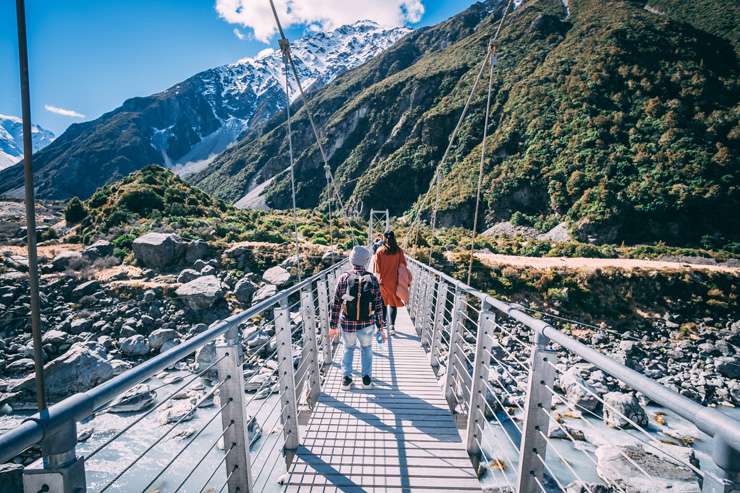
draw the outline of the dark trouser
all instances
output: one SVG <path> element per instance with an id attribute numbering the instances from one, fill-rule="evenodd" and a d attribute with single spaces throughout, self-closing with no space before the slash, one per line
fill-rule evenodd
<path id="1" fill-rule="evenodd" d="M 390 314 L 390 325 L 395 325 L 397 314 L 397 307 L 385 305 L 385 307 L 386 315 Z"/>

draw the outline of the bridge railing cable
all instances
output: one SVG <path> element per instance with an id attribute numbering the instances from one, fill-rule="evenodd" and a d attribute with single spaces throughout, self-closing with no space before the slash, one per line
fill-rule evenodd
<path id="1" fill-rule="evenodd" d="M 637 484 L 656 490 L 679 487 L 666 471 L 706 492 L 727 492 L 737 488 L 740 469 L 740 422 L 717 409 L 704 407 L 581 342 L 572 336 L 525 312 L 539 313 L 537 308 L 505 303 L 412 258 L 408 258 L 414 281 L 410 292 L 409 311 L 432 366 L 444 385 L 446 399 L 460 426 L 465 429 L 467 448 L 473 465 L 485 485 L 521 492 L 538 491 L 634 491 Z M 630 479 L 610 474 L 603 463 L 610 458 L 630 472 Z M 667 420 L 675 421 L 680 430 L 697 429 L 683 437 L 664 426 Z M 709 445 L 690 448 L 693 440 Z M 604 327 L 590 325 L 591 330 L 610 330 Z"/>
<path id="2" fill-rule="evenodd" d="M 61 478 L 63 491 L 197 491 L 212 491 L 247 492 L 268 490 L 289 468 L 300 440 L 299 421 L 305 421 L 317 403 L 324 375 L 332 359 L 333 345 L 328 339 L 330 304 L 337 277 L 347 266 L 346 259 L 307 278 L 244 311 L 211 325 L 207 330 L 88 391 L 73 395 L 26 420 L 14 429 L 0 435 L 0 462 L 11 460 L 31 447 L 41 447 L 42 459 L 24 469 L 24 492 L 39 491 Z M 84 426 L 92 432 L 86 440 L 78 440 L 78 428 Z"/>

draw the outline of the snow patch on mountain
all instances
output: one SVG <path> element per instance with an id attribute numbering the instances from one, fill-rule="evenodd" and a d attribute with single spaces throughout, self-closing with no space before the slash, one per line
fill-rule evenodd
<path id="1" fill-rule="evenodd" d="M 257 116 L 263 121 L 285 108 L 285 75 L 282 54 L 278 49 L 264 49 L 254 57 L 240 59 L 234 63 L 205 71 L 163 92 L 177 94 L 187 86 L 195 85 L 206 103 L 198 109 L 199 117 L 186 129 L 176 121 L 165 128 L 151 128 L 151 145 L 161 153 L 165 164 L 187 174 L 194 172 L 230 146 L 250 127 L 253 118 Z M 331 81 L 344 72 L 363 64 L 389 47 L 412 30 L 402 27 L 388 28 L 366 20 L 343 26 L 329 32 L 310 32 L 291 44 L 291 52 L 304 90 L 315 89 Z M 289 86 L 291 102 L 299 96 L 298 86 L 291 72 Z M 189 141 L 189 148 L 182 149 L 182 140 Z M 190 163 L 198 163 L 194 168 Z"/>
<path id="2" fill-rule="evenodd" d="M 23 136 L 22 119 L 15 116 L 0 114 L 0 170 L 8 167 L 16 163 L 22 159 L 23 155 Z M 32 145 L 34 153 L 52 142 L 55 137 L 52 132 L 37 125 L 32 125 Z"/>

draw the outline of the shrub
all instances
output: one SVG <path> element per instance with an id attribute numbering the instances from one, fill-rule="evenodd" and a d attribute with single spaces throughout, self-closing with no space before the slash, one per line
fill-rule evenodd
<path id="1" fill-rule="evenodd" d="M 77 197 L 73 197 L 65 206 L 64 214 L 67 224 L 77 224 L 88 216 L 88 212 L 81 200 Z"/>

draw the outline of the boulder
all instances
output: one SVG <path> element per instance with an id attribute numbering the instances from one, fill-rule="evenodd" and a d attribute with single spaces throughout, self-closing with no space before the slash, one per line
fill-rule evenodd
<path id="1" fill-rule="evenodd" d="M 545 233 L 538 236 L 537 239 L 541 240 L 559 242 L 569 242 L 573 240 L 571 236 L 566 223 L 560 223 Z"/>
<path id="2" fill-rule="evenodd" d="M 606 483 L 614 485 L 618 490 L 640 493 L 651 493 L 659 491 L 669 491 L 675 493 L 697 493 L 701 491 L 695 474 L 689 467 L 653 449 L 646 449 L 638 445 L 621 446 L 611 445 L 606 445 L 597 448 L 595 453 L 597 460 L 597 473 Z M 661 447 L 671 447 L 669 453 L 675 457 L 692 457 L 690 448 L 687 453 L 678 449 L 687 449 L 683 447 L 661 445 Z"/>
<path id="3" fill-rule="evenodd" d="M 92 320 L 84 318 L 73 319 L 70 323 L 70 333 L 75 334 L 79 334 L 83 332 L 87 332 L 91 328 L 92 324 Z"/>
<path id="4" fill-rule="evenodd" d="M 645 412 L 634 393 L 609 392 L 603 395 L 604 401 L 603 418 L 606 425 L 613 428 L 617 428 L 634 427 L 628 419 L 641 427 L 648 426 L 648 418 Z"/>
<path id="5" fill-rule="evenodd" d="M 43 333 L 42 338 L 42 345 L 50 344 L 54 346 L 58 346 L 65 343 L 69 342 L 70 338 L 70 335 L 62 331 L 54 329 L 52 329 Z"/>
<path id="6" fill-rule="evenodd" d="M 199 272 L 193 269 L 188 268 L 181 271 L 177 278 L 177 282 L 183 284 L 187 283 L 201 276 Z"/>
<path id="7" fill-rule="evenodd" d="M 164 329 L 158 329 L 150 333 L 148 337 L 149 345 L 151 349 L 155 351 L 160 349 L 167 343 L 173 341 L 178 338 L 178 334 L 175 330 L 163 328 Z"/>
<path id="8" fill-rule="evenodd" d="M 234 288 L 234 294 L 237 299 L 241 304 L 245 305 L 249 305 L 252 301 L 254 295 L 257 290 L 257 286 L 253 283 L 250 276 L 246 276 L 237 282 Z"/>
<path id="9" fill-rule="evenodd" d="M 273 296 L 278 292 L 277 286 L 272 284 L 268 284 L 257 290 L 253 297 L 252 303 L 257 303 Z"/>
<path id="10" fill-rule="evenodd" d="M 91 261 L 94 261 L 100 258 L 111 256 L 113 252 L 113 248 L 112 244 L 108 241 L 104 240 L 99 240 L 83 250 L 83 255 Z"/>
<path id="11" fill-rule="evenodd" d="M 192 310 L 197 311 L 205 310 L 212 307 L 218 301 L 222 300 L 224 296 L 220 281 L 213 275 L 200 277 L 180 286 L 176 291 L 177 296 L 184 300 L 185 302 Z"/>
<path id="12" fill-rule="evenodd" d="M 568 484 L 565 489 L 565 493 L 610 493 L 611 491 L 609 487 L 603 484 L 599 483 L 592 483 L 580 480 L 577 480 L 573 482 Z"/>
<path id="13" fill-rule="evenodd" d="M 321 261 L 324 266 L 330 266 L 342 260 L 343 256 L 339 251 L 335 250 L 329 250 L 322 255 Z"/>
<path id="14" fill-rule="evenodd" d="M 740 358 L 736 357 L 720 357 L 716 358 L 714 362 L 716 370 L 722 375 L 728 378 L 733 379 L 740 379 Z"/>
<path id="15" fill-rule="evenodd" d="M 44 368 L 44 378 L 49 398 L 54 401 L 63 399 L 74 393 L 86 391 L 112 377 L 114 373 L 111 363 L 107 361 L 104 347 L 94 342 L 74 343 L 67 352 L 46 364 Z M 30 375 L 12 387 L 11 391 L 18 391 L 23 390 L 33 392 L 35 388 L 35 377 Z"/>
<path id="16" fill-rule="evenodd" d="M 119 340 L 119 344 L 122 354 L 129 356 L 142 356 L 148 354 L 151 349 L 147 340 L 144 336 L 138 334 Z"/>
<path id="17" fill-rule="evenodd" d="M 187 421 L 193 418 L 196 408 L 194 399 L 189 399 L 187 400 L 179 400 L 173 401 L 172 405 L 159 413 L 159 423 L 163 425 L 180 421 Z"/>
<path id="18" fill-rule="evenodd" d="M 190 264 L 194 262 L 199 259 L 202 259 L 208 257 L 210 253 L 210 249 L 208 243 L 203 240 L 196 240 L 190 242 L 186 245 L 185 256 L 185 261 Z"/>
<path id="19" fill-rule="evenodd" d="M 559 385 L 565 392 L 566 398 L 571 405 L 577 408 L 582 408 L 591 411 L 595 411 L 600 407 L 600 402 L 593 394 L 598 395 L 598 392 L 583 379 L 582 373 L 587 371 L 590 365 L 576 364 L 564 372 L 560 377 Z"/>
<path id="20" fill-rule="evenodd" d="M 150 408 L 156 401 L 156 392 L 152 390 L 149 385 L 141 384 L 134 387 L 114 400 L 110 406 L 109 411 L 115 413 L 124 413 L 141 411 Z"/>
<path id="21" fill-rule="evenodd" d="M 148 267 L 156 269 L 165 269 L 178 263 L 182 258 L 185 252 L 186 245 L 181 238 L 175 234 L 167 233 L 169 234 L 152 232 L 136 238 L 133 243 L 133 250 L 136 257 L 142 264 Z"/>
<path id="22" fill-rule="evenodd" d="M 77 270 L 86 264 L 85 260 L 80 252 L 72 251 L 63 251 L 55 256 L 52 262 L 52 268 L 57 271 L 63 271 L 68 269 Z"/>
<path id="23" fill-rule="evenodd" d="M 91 280 L 82 283 L 75 287 L 72 292 L 72 297 L 77 300 L 85 296 L 92 295 L 100 290 L 100 283 L 95 280 Z"/>
<path id="24" fill-rule="evenodd" d="M 284 268 L 280 266 L 276 266 L 266 270 L 262 277 L 265 282 L 272 284 L 278 287 L 278 288 L 283 287 L 290 283 L 292 277 L 290 273 Z"/>

